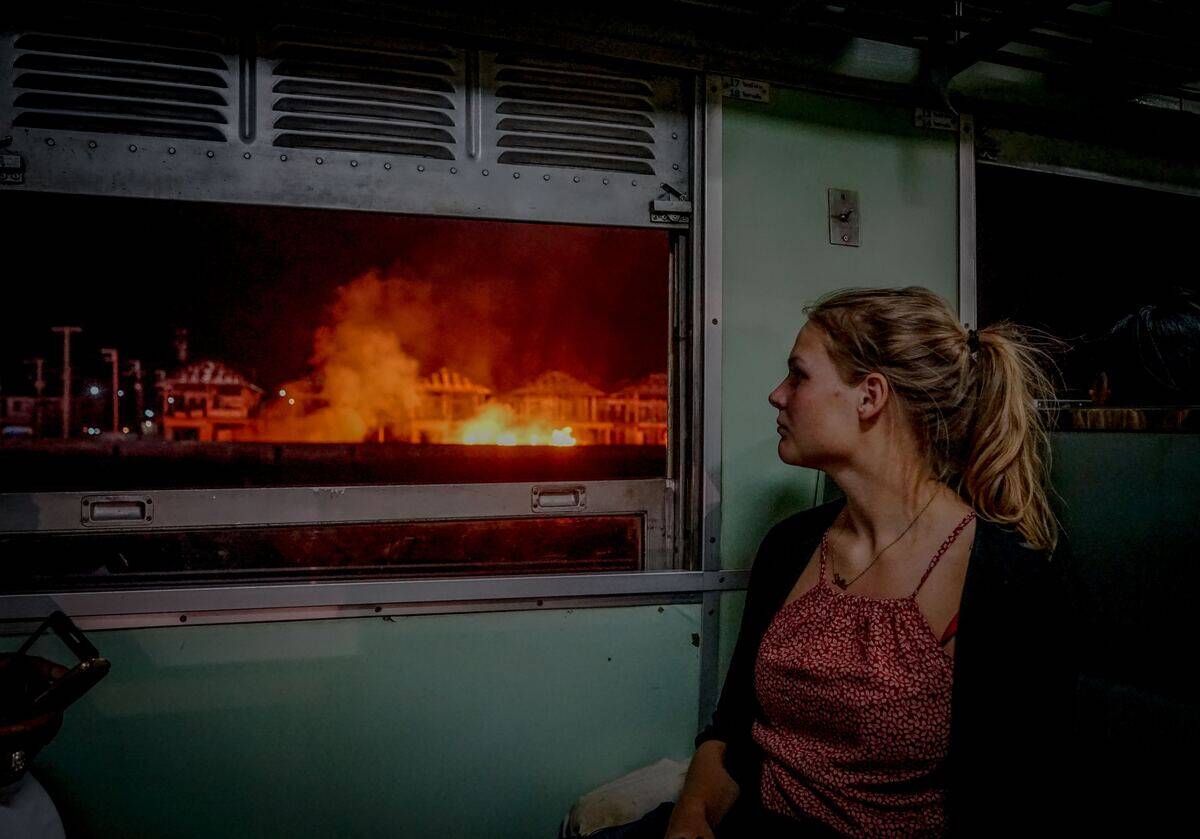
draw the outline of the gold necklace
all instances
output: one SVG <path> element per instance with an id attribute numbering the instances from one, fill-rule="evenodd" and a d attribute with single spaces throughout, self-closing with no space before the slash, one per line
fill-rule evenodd
<path id="1" fill-rule="evenodd" d="M 870 569 L 882 554 L 885 551 L 901 539 L 926 510 L 938 494 L 936 490 L 934 494 L 918 514 L 899 536 L 891 543 L 879 552 L 875 556 L 865 569 L 853 579 L 847 582 L 838 572 L 833 566 L 833 562 L 831 558 L 830 566 L 834 582 L 843 590 L 845 590 Z M 832 553 L 830 545 L 828 549 Z M 846 508 L 842 508 L 844 513 Z"/>

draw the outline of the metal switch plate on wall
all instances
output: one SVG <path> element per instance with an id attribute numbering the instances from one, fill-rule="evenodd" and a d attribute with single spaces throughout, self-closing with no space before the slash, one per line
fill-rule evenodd
<path id="1" fill-rule="evenodd" d="M 859 247 L 860 214 L 857 191 L 837 188 L 828 188 L 828 195 L 830 244 Z"/>

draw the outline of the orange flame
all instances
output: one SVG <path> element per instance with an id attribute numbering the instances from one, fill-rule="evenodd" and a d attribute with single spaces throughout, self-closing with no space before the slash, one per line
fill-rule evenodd
<path id="1" fill-rule="evenodd" d="M 504 404 L 490 404 L 482 408 L 476 416 L 462 423 L 459 434 L 459 442 L 470 445 L 497 445 L 508 446 L 527 445 L 574 446 L 577 442 L 573 436 L 571 426 L 552 429 L 541 423 L 519 423 L 515 421 L 512 410 Z"/>

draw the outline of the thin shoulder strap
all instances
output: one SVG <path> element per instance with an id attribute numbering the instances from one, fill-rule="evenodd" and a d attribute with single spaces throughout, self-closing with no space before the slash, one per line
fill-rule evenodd
<path id="1" fill-rule="evenodd" d="M 965 516 L 955 528 L 951 534 L 941 545 L 939 549 L 932 559 L 916 588 L 910 596 L 910 598 L 915 598 L 920 590 L 940 559 L 954 542 L 962 531 L 976 515 L 973 510 Z"/>

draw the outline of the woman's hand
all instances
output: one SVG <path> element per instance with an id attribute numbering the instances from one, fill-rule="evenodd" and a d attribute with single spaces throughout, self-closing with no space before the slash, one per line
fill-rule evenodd
<path id="1" fill-rule="evenodd" d="M 673 810 L 664 839 L 715 839 L 715 835 L 706 818 L 702 805 L 681 801 Z"/>

